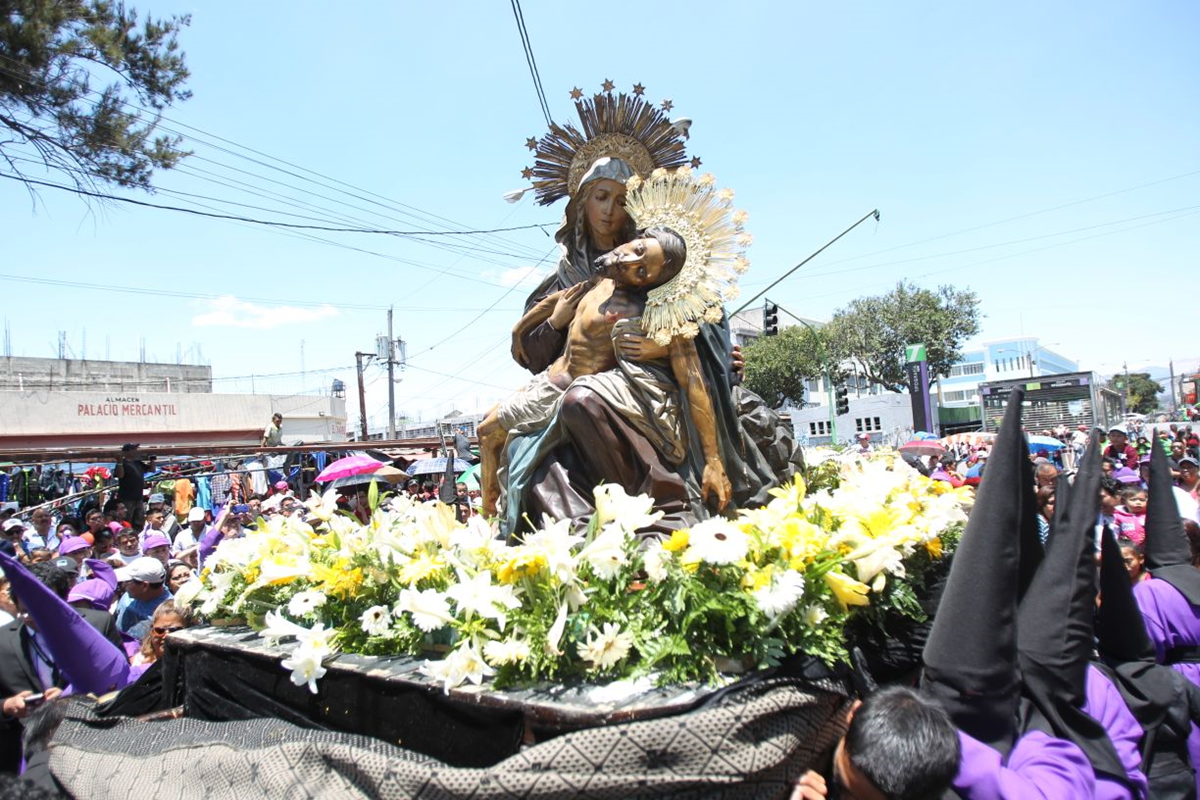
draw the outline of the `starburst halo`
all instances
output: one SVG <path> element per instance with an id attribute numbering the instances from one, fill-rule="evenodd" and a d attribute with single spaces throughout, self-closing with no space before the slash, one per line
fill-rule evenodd
<path id="1" fill-rule="evenodd" d="M 667 345 L 675 335 L 694 339 L 702 322 L 719 323 L 723 315 L 722 304 L 737 297 L 737 277 L 750 265 L 743 252 L 753 241 L 743 228 L 749 214 L 733 210 L 733 190 L 717 189 L 714 176 L 707 173 L 696 178 L 689 167 L 684 166 L 672 171 L 658 168 L 644 181 L 635 176 L 627 182 L 626 210 L 639 229 L 662 227 L 671 229 L 683 239 L 687 251 L 685 261 L 678 274 L 665 284 L 649 291 L 642 321 L 643 330 L 661 345 Z"/>

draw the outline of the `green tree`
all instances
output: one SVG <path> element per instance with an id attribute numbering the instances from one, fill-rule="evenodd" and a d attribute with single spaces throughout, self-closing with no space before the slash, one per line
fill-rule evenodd
<path id="1" fill-rule="evenodd" d="M 1151 379 L 1149 373 L 1129 373 L 1126 397 L 1126 406 L 1129 412 L 1147 414 L 1157 409 L 1159 405 L 1157 395 L 1164 391 L 1164 387 L 1159 383 Z M 1113 375 L 1108 382 L 1108 388 L 1118 392 L 1125 392 L 1125 374 Z"/>
<path id="2" fill-rule="evenodd" d="M 943 285 L 933 292 L 901 280 L 894 290 L 882 295 L 857 299 L 835 312 L 827 328 L 832 355 L 839 361 L 854 358 L 860 363 L 868 380 L 889 390 L 900 391 L 905 389 L 904 363 L 906 344 L 925 343 L 930 376 L 944 375 L 961 357 L 962 344 L 979 330 L 979 301 L 974 292 Z"/>
<path id="3" fill-rule="evenodd" d="M 175 34 L 191 21 L 188 16 L 146 20 L 139 26 L 136 10 L 107 0 L 5 0 L 0 6 L 0 157 L 15 177 L 26 179 L 30 159 L 67 174 L 78 189 L 93 189 L 104 183 L 149 190 L 153 170 L 171 168 L 186 154 L 178 149 L 181 137 L 155 134 L 161 111 L 191 95 L 183 86 L 189 75 Z"/>
<path id="4" fill-rule="evenodd" d="M 801 406 L 805 399 L 805 380 L 823 375 L 828 345 L 823 335 L 815 330 L 801 327 L 785 327 L 775 336 L 761 337 L 747 345 L 743 352 L 745 362 L 744 379 L 746 387 L 777 408 L 788 401 Z M 840 371 L 834 379 L 840 378 Z"/>

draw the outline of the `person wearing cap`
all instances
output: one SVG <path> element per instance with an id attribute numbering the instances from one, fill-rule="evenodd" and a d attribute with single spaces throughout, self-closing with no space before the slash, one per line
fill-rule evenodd
<path id="1" fill-rule="evenodd" d="M 1109 444 L 1103 452 L 1103 457 L 1114 459 L 1124 464 L 1124 466 L 1132 470 L 1136 470 L 1140 453 L 1128 442 L 1128 431 L 1124 425 L 1113 425 L 1108 432 L 1108 438 Z"/>
<path id="2" fill-rule="evenodd" d="M 1178 477 L 1175 482 L 1176 486 L 1188 494 L 1194 500 L 1200 502 L 1200 461 L 1189 455 L 1185 455 L 1178 460 Z"/>
<path id="3" fill-rule="evenodd" d="M 145 509 L 144 503 L 145 475 L 155 469 L 155 458 L 154 454 L 143 460 L 129 457 L 137 449 L 137 445 L 125 445 L 117 456 L 114 474 L 118 481 L 117 497 L 124 505 L 128 514 L 128 520 L 134 528 L 140 530 L 144 523 Z"/>
<path id="4" fill-rule="evenodd" d="M 78 575 L 84 560 L 90 558 L 93 552 L 92 546 L 85 540 L 81 537 L 71 537 L 66 539 L 60 544 L 58 553 L 61 558 L 72 560 L 75 565 L 75 573 Z"/>
<path id="5" fill-rule="evenodd" d="M 142 545 L 142 551 L 144 556 L 154 558 L 160 561 L 165 567 L 170 559 L 171 553 L 171 542 L 165 535 L 158 531 L 154 531 L 147 534 L 143 540 Z"/>
<path id="6" fill-rule="evenodd" d="M 166 502 L 165 495 L 161 493 L 150 494 L 147 504 L 147 522 L 149 526 L 151 512 L 159 512 L 162 516 L 162 520 L 156 530 L 161 530 L 169 539 L 177 533 L 180 527 L 172 508 Z"/>
<path id="7" fill-rule="evenodd" d="M 118 602 L 115 614 L 119 630 L 138 639 L 145 631 L 138 626 L 150 619 L 158 605 L 172 597 L 166 586 L 166 570 L 164 564 L 156 558 L 142 556 L 115 571 L 117 580 L 125 585 L 125 593 Z"/>
<path id="8" fill-rule="evenodd" d="M 177 535 L 172 545 L 172 553 L 177 555 L 192 550 L 197 547 L 204 536 L 207 528 L 206 513 L 202 507 L 195 506 L 188 512 L 187 521 L 187 527 L 181 530 Z"/>
<path id="9" fill-rule="evenodd" d="M 872 452 L 872 446 L 870 442 L 870 437 L 868 433 L 863 432 L 856 435 L 856 447 L 854 452 L 861 454 Z"/>
<path id="10" fill-rule="evenodd" d="M 28 554 L 29 548 L 24 538 L 25 528 L 24 524 L 19 518 L 13 517 L 4 522 L 0 529 L 3 539 L 11 543 L 17 553 L 21 555 Z"/>

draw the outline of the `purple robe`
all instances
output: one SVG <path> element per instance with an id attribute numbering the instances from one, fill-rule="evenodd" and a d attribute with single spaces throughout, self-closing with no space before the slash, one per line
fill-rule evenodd
<path id="1" fill-rule="evenodd" d="M 953 788 L 965 800 L 1075 800 L 1094 797 L 1096 786 L 1094 772 L 1088 759 L 1076 745 L 1068 741 L 1051 737 L 1039 731 L 1030 732 L 1017 740 L 1005 763 L 999 752 L 960 731 L 961 760 L 959 772 L 953 783 Z"/>
<path id="2" fill-rule="evenodd" d="M 1106 729 L 1133 789 L 1109 777 L 1097 775 L 1095 797 L 1099 800 L 1128 800 L 1132 798 L 1145 798 L 1148 794 L 1148 781 L 1141 769 L 1141 755 L 1139 747 L 1143 734 L 1143 729 L 1128 708 L 1119 692 L 1109 679 L 1093 665 L 1089 665 L 1087 673 L 1086 696 L 1083 710 Z"/>
<path id="3" fill-rule="evenodd" d="M 1133 592 L 1142 613 L 1147 633 L 1154 645 L 1158 662 L 1164 664 L 1168 650 L 1175 647 L 1200 645 L 1200 609 L 1193 605 L 1172 585 L 1161 579 L 1151 579 L 1134 585 Z M 1200 764 L 1200 730 L 1194 722 L 1188 740 L 1188 748 L 1193 767 Z M 1200 685 L 1200 663 L 1176 663 L 1169 666 L 1186 677 L 1194 684 Z M 1197 790 L 1200 794 L 1200 770 L 1197 770 Z"/>

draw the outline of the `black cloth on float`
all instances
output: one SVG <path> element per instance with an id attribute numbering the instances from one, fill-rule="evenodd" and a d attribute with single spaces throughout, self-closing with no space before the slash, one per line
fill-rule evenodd
<path id="1" fill-rule="evenodd" d="M 518 751 L 525 725 L 522 713 L 456 704 L 444 695 L 374 677 L 332 670 L 322 680 L 320 694 L 312 694 L 306 686 L 296 687 L 277 661 L 266 660 L 257 653 L 180 645 L 169 641 L 164 654 L 164 684 L 182 688 L 178 695 L 167 699 L 167 707 L 183 705 L 189 718 L 214 721 L 230 721 L 268 718 L 315 730 L 350 731 L 394 743 L 400 742 L 407 748 L 461 767 L 488 767 Z M 361 709 L 351 717 L 345 709 Z M 170 677 L 175 669 L 179 677 Z"/>
<path id="2" fill-rule="evenodd" d="M 1044 559 L 1020 606 L 1017 622 L 1017 638 L 1023 691 L 1049 724 L 1055 736 L 1074 742 L 1086 755 L 1096 771 L 1127 785 L 1127 773 L 1104 727 L 1085 711 L 1087 672 L 1093 648 L 1095 598 L 1094 533 L 1101 473 L 1098 440 L 1094 434 L 1083 458 L 1066 514 L 1060 518 L 1061 524 L 1050 539 Z"/>
<path id="3" fill-rule="evenodd" d="M 1166 456 L 1161 447 L 1153 447 L 1150 468 L 1144 544 L 1146 567 L 1155 579 L 1162 579 L 1174 587 L 1193 605 L 1200 605 L 1200 571 L 1193 567 L 1191 549 L 1181 521 L 1177 503 L 1174 496 L 1172 477 Z"/>
<path id="4" fill-rule="evenodd" d="M 1157 798 L 1194 798 L 1196 790 L 1194 773 L 1187 747 L 1192 718 L 1200 706 L 1200 689 L 1180 673 L 1155 661 L 1155 652 L 1136 601 L 1120 549 L 1111 530 L 1106 528 L 1102 534 L 1101 604 L 1097 614 L 1098 647 L 1103 663 L 1099 666 L 1116 686 L 1127 706 L 1145 732 L 1142 745 L 1143 768 L 1150 785 L 1150 796 Z"/>
<path id="5" fill-rule="evenodd" d="M 922 690 L 939 700 L 958 728 L 1006 755 L 1015 740 L 1019 692 L 1015 625 L 1017 609 L 1021 512 L 1033 488 L 1027 478 L 1028 450 L 1021 424 L 1023 390 L 1013 390 L 969 519 L 954 558 L 947 584 L 923 654 Z"/>

